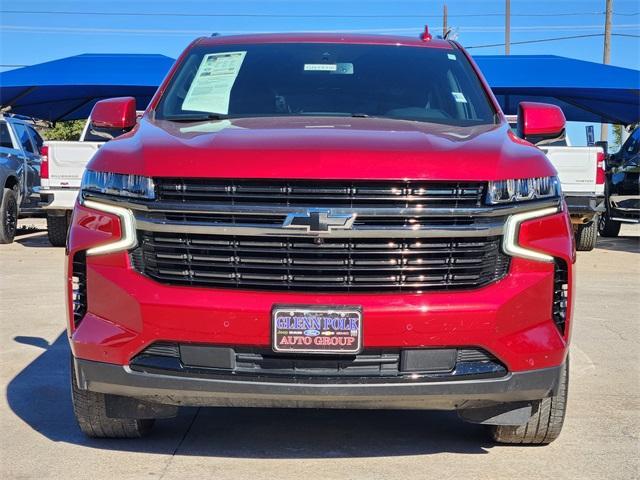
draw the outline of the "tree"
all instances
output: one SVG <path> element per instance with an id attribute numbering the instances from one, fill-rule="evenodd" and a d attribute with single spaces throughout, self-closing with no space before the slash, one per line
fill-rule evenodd
<path id="1" fill-rule="evenodd" d="M 75 141 L 79 140 L 85 124 L 85 120 L 77 120 L 73 121 L 57 122 L 52 128 L 39 129 L 40 133 L 44 138 L 46 140 L 70 140 Z"/>
<path id="2" fill-rule="evenodd" d="M 621 125 L 613 125 L 613 132 L 612 130 L 613 138 L 613 142 L 616 147 L 618 147 L 614 150 L 619 150 L 622 145 L 623 130 L 623 126 Z"/>

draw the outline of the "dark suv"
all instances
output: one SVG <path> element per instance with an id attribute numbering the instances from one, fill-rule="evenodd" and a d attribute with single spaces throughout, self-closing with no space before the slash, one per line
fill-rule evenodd
<path id="1" fill-rule="evenodd" d="M 16 231 L 18 216 L 37 210 L 39 205 L 39 193 L 41 156 L 40 152 L 43 145 L 43 140 L 29 120 L 17 116 L 5 115 L 0 115 L 0 244 L 12 242 Z"/>
<path id="2" fill-rule="evenodd" d="M 606 185 L 606 211 L 601 216 L 599 222 L 599 234 L 604 237 L 613 237 L 618 236 L 622 223 L 630 223 L 635 224 L 640 223 L 640 128 L 636 128 L 617 153 L 610 156 L 607 162 Z"/>

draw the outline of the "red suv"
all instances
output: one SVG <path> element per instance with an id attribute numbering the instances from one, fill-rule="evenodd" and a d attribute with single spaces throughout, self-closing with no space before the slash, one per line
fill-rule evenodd
<path id="1" fill-rule="evenodd" d="M 92 116 L 97 126 L 133 130 L 101 147 L 87 167 L 68 240 L 68 331 L 72 351 L 74 411 L 82 431 L 94 437 L 135 437 L 149 431 L 154 419 L 175 415 L 179 405 L 456 410 L 465 421 L 487 424 L 498 442 L 545 444 L 559 436 L 565 412 L 573 287 L 574 245 L 572 231 L 554 169 L 533 142 L 562 135 L 565 121 L 557 106 L 521 103 L 519 136 L 513 134 L 478 68 L 460 44 L 443 39 L 323 34 L 279 35 L 204 37 L 193 42 L 179 58 L 137 125 L 132 97 L 97 103 Z"/>

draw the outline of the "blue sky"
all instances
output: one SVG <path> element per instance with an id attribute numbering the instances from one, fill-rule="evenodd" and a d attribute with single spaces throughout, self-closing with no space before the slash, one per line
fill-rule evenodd
<path id="1" fill-rule="evenodd" d="M 442 31 L 442 6 L 448 4 L 449 26 L 453 27 L 459 41 L 468 48 L 504 42 L 504 0 L 307 0 L 294 2 L 286 0 L 179 0 L 124 0 L 92 2 L 85 0 L 0 0 L 0 62 L 2 71 L 8 69 L 8 65 L 29 65 L 62 57 L 84 53 L 160 53 L 175 57 L 195 37 L 216 32 L 223 34 L 283 31 L 347 31 L 398 34 L 416 36 L 427 23 L 436 34 Z M 516 42 L 557 37 L 599 34 L 603 32 L 605 0 L 512 0 L 511 41 Z M 601 36 L 532 44 L 512 44 L 511 54 L 554 54 L 598 62 L 602 62 L 603 40 Z M 640 3 L 636 0 L 614 0 L 613 33 L 640 36 Z M 612 42 L 611 64 L 640 70 L 640 37 L 613 36 Z M 576 144 L 585 143 L 584 125 L 573 125 L 569 132 Z M 471 49 L 472 55 L 503 54 L 504 46 Z"/>

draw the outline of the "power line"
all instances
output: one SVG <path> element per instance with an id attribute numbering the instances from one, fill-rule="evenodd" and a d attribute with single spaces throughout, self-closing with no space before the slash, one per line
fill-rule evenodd
<path id="1" fill-rule="evenodd" d="M 604 33 L 599 33 L 597 34 L 592 34 L 569 36 L 558 37 L 542 39 L 529 40 L 525 41 L 511 42 L 512 45 L 517 44 L 524 44 L 539 43 L 556 41 L 573 39 L 577 39 L 593 37 L 600 37 L 604 36 Z M 469 46 L 465 46 L 465 49 L 484 48 L 504 46 L 506 43 L 498 43 L 494 44 L 490 44 Z M 640 38 L 640 35 L 626 34 L 620 34 L 612 33 L 611 36 L 622 37 Z"/>
<path id="2" fill-rule="evenodd" d="M 594 34 L 574 36 L 557 37 L 551 38 L 531 40 L 527 41 L 511 42 L 513 44 L 523 44 L 547 42 L 564 40 L 573 39 L 577 39 L 593 37 L 600 37 L 604 35 L 603 32 L 599 34 Z M 487 44 L 481 45 L 465 46 L 465 49 L 469 49 L 486 48 L 504 46 L 504 43 L 497 43 L 495 44 Z M 11 67 L 25 67 L 31 65 L 21 64 L 1 64 L 0 67 L 8 68 Z M 636 38 L 640 38 L 640 35 L 624 34 L 619 34 L 611 33 L 612 36 Z"/>
<path id="3" fill-rule="evenodd" d="M 441 18 L 441 15 L 431 15 L 415 14 L 411 15 L 401 14 L 392 15 L 372 14 L 282 14 L 260 13 L 200 13 L 194 14 L 179 12 L 133 12 L 65 11 L 57 10 L 53 11 L 45 10 L 30 11 L 26 10 L 1 10 L 0 14 L 22 14 L 69 15 L 114 16 L 147 16 L 192 17 L 227 17 L 250 18 L 382 18 L 408 18 L 412 19 L 419 18 Z M 600 12 L 578 12 L 556 13 L 526 13 L 512 14 L 513 17 L 553 17 L 606 15 L 604 11 Z M 504 13 L 482 13 L 480 14 L 450 14 L 449 17 L 502 17 Z M 624 13 L 617 12 L 613 15 L 624 16 L 639 16 L 640 12 Z"/>
<path id="4" fill-rule="evenodd" d="M 208 35 L 209 31 L 205 29 L 136 28 L 74 27 L 14 25 L 0 24 L 0 30 L 7 32 L 28 33 L 73 34 L 158 35 L 197 36 Z M 511 31 L 528 32 L 546 29 L 547 31 L 558 30 L 564 32 L 594 30 L 602 30 L 600 25 L 557 25 L 555 26 L 540 26 L 512 27 Z M 414 33 L 420 30 L 415 27 L 386 27 L 384 28 L 371 28 L 347 29 L 344 33 L 371 33 L 391 34 Z M 503 31 L 503 27 L 467 26 L 459 26 L 460 31 L 466 33 L 490 33 Z M 272 30 L 259 31 L 258 30 L 226 30 L 222 32 L 227 35 L 234 34 L 261 33 L 277 33 Z M 634 24 L 618 24 L 613 27 L 618 30 L 638 30 L 638 26 Z M 315 30 L 302 30 L 297 33 L 311 32 L 316 33 L 333 33 L 336 29 L 326 30 Z"/>

